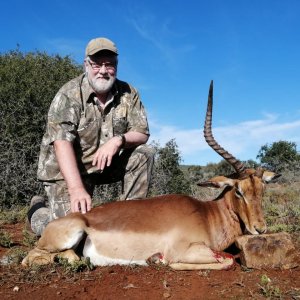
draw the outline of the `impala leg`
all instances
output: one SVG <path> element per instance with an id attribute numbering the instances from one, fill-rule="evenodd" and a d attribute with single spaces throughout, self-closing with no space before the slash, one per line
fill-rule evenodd
<path id="1" fill-rule="evenodd" d="M 71 262 L 79 259 L 73 249 L 76 248 L 79 243 L 85 234 L 86 226 L 84 217 L 80 214 L 72 214 L 67 216 L 53 221 L 48 224 L 43 233 L 37 244 L 36 248 L 30 251 L 26 257 L 22 260 L 22 265 L 27 266 L 34 264 L 48 264 L 54 261 L 55 256 L 60 256 L 67 259 Z"/>
<path id="2" fill-rule="evenodd" d="M 69 263 L 76 262 L 74 261 L 79 261 L 80 259 L 80 257 L 75 253 L 73 249 L 69 249 L 58 253 L 57 256 L 68 260 Z"/>
<path id="3" fill-rule="evenodd" d="M 205 245 L 197 243 L 192 243 L 189 247 L 176 262 L 170 263 L 170 267 L 176 270 L 190 270 L 213 269 L 218 270 L 225 269 L 229 269 L 234 263 L 234 257 L 230 254 L 219 252 L 214 251 Z"/>
<path id="4" fill-rule="evenodd" d="M 71 263 L 80 260 L 79 256 L 75 253 L 73 249 L 69 249 L 61 252 L 53 252 L 51 253 L 47 251 L 39 249 L 40 248 L 35 248 L 29 252 L 27 256 L 23 259 L 22 264 L 23 266 L 42 265 L 53 263 L 55 259 L 56 256 L 67 259 L 69 263 Z"/>
<path id="5" fill-rule="evenodd" d="M 30 251 L 27 255 L 22 261 L 22 265 L 25 266 L 40 265 L 45 265 L 54 262 L 54 259 L 57 254 L 58 253 L 49 253 L 48 251 L 42 250 L 38 248 L 34 248 L 34 249 Z"/>

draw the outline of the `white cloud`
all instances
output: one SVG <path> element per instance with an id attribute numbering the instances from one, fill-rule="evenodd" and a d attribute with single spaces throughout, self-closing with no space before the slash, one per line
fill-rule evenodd
<path id="1" fill-rule="evenodd" d="M 280 122 L 280 116 L 270 115 L 266 115 L 265 118 L 238 123 L 230 126 L 225 126 L 213 128 L 213 134 L 215 138 L 220 145 L 239 159 L 244 160 L 255 159 L 261 146 L 267 143 L 269 144 L 281 140 L 296 142 L 299 146 L 300 142 L 299 130 L 300 132 L 300 120 L 292 120 L 289 122 Z M 214 154 L 205 141 L 203 135 L 202 129 L 183 129 L 177 126 L 171 126 L 161 125 L 157 123 L 151 125 L 151 140 L 159 142 L 161 146 L 171 139 L 175 139 L 184 162 L 187 164 L 197 164 L 204 165 L 210 162 L 217 162 L 221 160 L 220 156 Z"/>

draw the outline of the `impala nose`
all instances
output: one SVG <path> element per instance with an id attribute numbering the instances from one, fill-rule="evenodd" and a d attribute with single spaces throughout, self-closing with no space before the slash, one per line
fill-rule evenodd
<path id="1" fill-rule="evenodd" d="M 262 234 L 266 232 L 267 230 L 266 226 L 258 227 L 254 226 L 255 230 L 260 234 Z"/>

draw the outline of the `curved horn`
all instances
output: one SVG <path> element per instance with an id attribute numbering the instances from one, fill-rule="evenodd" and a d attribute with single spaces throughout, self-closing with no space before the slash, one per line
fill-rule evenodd
<path id="1" fill-rule="evenodd" d="M 208 99 L 207 109 L 205 121 L 204 132 L 204 136 L 206 141 L 210 147 L 214 150 L 223 158 L 235 169 L 237 173 L 241 173 L 245 170 L 245 166 L 231 154 L 221 147 L 215 140 L 212 134 L 211 127 L 212 121 L 212 117 L 213 95 L 213 79 L 210 84 Z"/>

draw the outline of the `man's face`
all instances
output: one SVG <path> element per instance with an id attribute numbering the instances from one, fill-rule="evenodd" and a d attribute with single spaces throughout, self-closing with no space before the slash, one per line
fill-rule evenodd
<path id="1" fill-rule="evenodd" d="M 103 94 L 108 92 L 112 87 L 116 79 L 117 71 L 117 60 L 116 56 L 110 55 L 99 55 L 89 56 L 85 59 L 85 67 L 89 83 L 93 89 L 97 94 Z"/>

